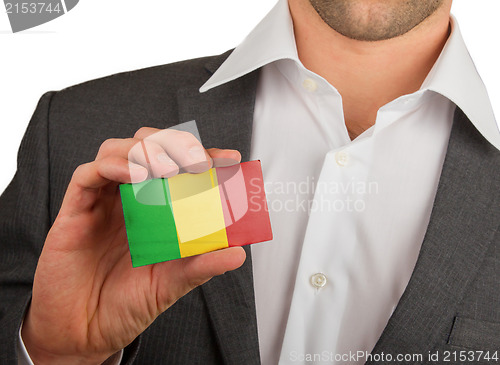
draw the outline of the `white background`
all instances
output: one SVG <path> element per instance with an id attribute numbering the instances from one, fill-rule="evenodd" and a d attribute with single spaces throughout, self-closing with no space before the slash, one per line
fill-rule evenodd
<path id="1" fill-rule="evenodd" d="M 179 60 L 221 53 L 238 45 L 245 36 L 274 5 L 276 0 L 197 0 L 183 1 L 161 0 L 81 0 L 77 6 L 67 14 L 53 21 L 24 32 L 12 34 L 5 9 L 0 4 L 0 172 L 0 192 L 4 190 L 15 172 L 17 150 L 28 122 L 40 96 L 46 91 L 59 89 L 91 79 L 118 72 L 167 63 Z M 500 113 L 500 77 L 499 28 L 500 0 L 455 0 L 453 8 L 469 50 L 486 85 L 498 120 Z"/>

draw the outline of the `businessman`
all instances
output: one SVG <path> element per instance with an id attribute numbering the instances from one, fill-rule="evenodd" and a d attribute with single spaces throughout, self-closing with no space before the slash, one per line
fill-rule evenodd
<path id="1" fill-rule="evenodd" d="M 130 363 L 147 364 L 174 364 L 411 363 L 453 360 L 453 352 L 473 351 L 459 363 L 495 363 L 500 345 L 500 235 L 498 228 L 500 217 L 500 138 L 488 97 L 464 45 L 456 21 L 450 17 L 451 0 L 400 1 L 281 0 L 236 50 L 221 55 L 116 75 L 42 96 L 21 146 L 16 176 L 0 199 L 1 243 L 0 359 L 3 363 L 68 364 Z M 223 162 L 256 159 L 262 159 L 274 236 L 273 241 L 248 248 L 232 248 L 194 257 L 132 269 L 117 184 L 176 174 L 180 167 L 196 166 L 195 173 Z M 204 145 L 190 134 L 164 128 L 195 119 Z M 148 151 L 148 162 L 139 152 Z"/>

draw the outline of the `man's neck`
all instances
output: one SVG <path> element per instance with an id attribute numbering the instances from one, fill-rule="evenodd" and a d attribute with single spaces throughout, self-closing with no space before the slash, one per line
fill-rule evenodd
<path id="1" fill-rule="evenodd" d="M 307 0 L 289 0 L 289 5 L 294 25 L 294 30 L 299 58 L 305 67 L 321 76 L 337 88 L 342 96 L 345 124 L 352 140 L 375 123 L 377 111 L 384 105 L 400 96 L 412 93 L 418 90 L 438 57 L 449 35 L 449 6 L 443 6 L 423 22 L 404 35 L 388 40 L 372 42 L 359 41 L 348 38 L 335 31 L 324 22 Z"/>

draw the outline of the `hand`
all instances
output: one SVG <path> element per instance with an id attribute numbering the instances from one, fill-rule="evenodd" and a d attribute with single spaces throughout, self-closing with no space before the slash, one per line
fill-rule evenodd
<path id="1" fill-rule="evenodd" d="M 197 256 L 132 269 L 125 229 L 118 184 L 143 181 L 148 177 L 169 177 L 178 173 L 180 166 L 190 172 L 202 172 L 217 164 L 239 163 L 241 157 L 238 151 L 213 149 L 205 150 L 195 137 L 186 132 L 141 128 L 132 139 L 111 139 L 103 143 L 94 161 L 80 166 L 76 169 L 66 192 L 61 209 L 46 239 L 35 274 L 32 301 L 23 325 L 22 338 L 35 364 L 101 363 L 114 353 L 128 345 L 153 322 L 155 318 L 191 290 L 214 276 L 240 267 L 246 258 L 242 247 L 230 248 Z"/>

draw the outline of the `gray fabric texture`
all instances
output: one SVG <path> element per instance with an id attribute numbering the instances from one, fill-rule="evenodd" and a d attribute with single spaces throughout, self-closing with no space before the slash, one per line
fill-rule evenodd
<path id="1" fill-rule="evenodd" d="M 93 160 L 101 143 L 106 139 L 130 137 L 142 126 L 163 128 L 195 119 L 205 147 L 233 148 L 242 151 L 243 160 L 249 159 L 253 113 L 258 71 L 202 94 L 198 90 L 229 53 L 219 56 L 199 59 L 115 75 L 44 95 L 39 103 L 20 147 L 17 174 L 0 199 L 0 364 L 16 364 L 17 332 L 29 301 L 35 268 L 46 235 L 58 212 L 65 190 L 73 171 L 78 165 Z M 477 131 L 461 111 L 457 109 L 449 146 L 429 226 L 414 273 L 402 298 L 375 348 L 373 353 L 423 353 L 461 348 L 481 350 L 498 347 L 500 316 L 500 235 L 498 229 L 500 218 L 500 154 Z M 215 278 L 182 298 L 161 316 L 135 341 L 125 351 L 125 364 L 260 364 L 250 249 L 246 248 L 248 260 L 240 269 Z"/>
<path id="2" fill-rule="evenodd" d="M 468 318 L 469 329 L 475 320 L 479 329 L 482 321 L 490 322 L 493 329 L 500 325 L 500 241 L 499 231 L 500 215 L 500 152 L 484 139 L 462 112 L 457 108 L 446 156 L 430 221 L 414 271 L 406 289 L 375 348 L 372 353 L 413 354 L 427 355 L 429 351 L 453 351 L 461 348 L 462 344 L 470 344 L 471 348 L 465 347 L 461 349 L 486 350 L 498 345 L 499 332 L 494 339 L 487 331 L 464 331 L 464 327 L 459 328 L 461 342 L 449 342 L 454 322 L 461 317 Z"/>

